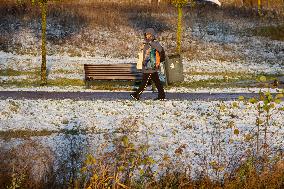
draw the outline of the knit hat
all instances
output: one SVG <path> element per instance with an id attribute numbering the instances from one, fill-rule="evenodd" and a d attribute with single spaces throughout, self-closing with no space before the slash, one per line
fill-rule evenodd
<path id="1" fill-rule="evenodd" d="M 146 36 L 146 33 L 150 33 L 153 37 L 155 40 L 157 36 L 157 34 L 153 28 L 147 28 L 144 33 L 144 36 Z"/>

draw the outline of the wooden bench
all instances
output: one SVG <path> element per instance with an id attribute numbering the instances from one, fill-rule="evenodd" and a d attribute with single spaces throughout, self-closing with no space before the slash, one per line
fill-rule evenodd
<path id="1" fill-rule="evenodd" d="M 137 70 L 136 68 L 136 64 L 134 63 L 129 63 L 125 64 L 84 64 L 85 78 L 85 84 L 88 88 L 89 86 L 90 81 L 99 80 L 141 80 L 142 78 L 142 74 L 141 70 Z"/>

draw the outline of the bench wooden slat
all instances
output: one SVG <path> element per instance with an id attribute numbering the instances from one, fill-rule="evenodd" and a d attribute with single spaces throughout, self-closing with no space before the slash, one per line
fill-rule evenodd
<path id="1" fill-rule="evenodd" d="M 133 70 L 85 70 L 85 73 L 117 73 L 115 72 L 122 73 L 141 73 L 141 71 Z"/>
<path id="2" fill-rule="evenodd" d="M 111 72 L 112 71 L 117 71 L 132 72 L 137 72 L 137 70 L 131 69 L 85 69 L 85 71 L 90 72 L 97 71 L 102 72 L 107 71 Z"/>
<path id="3" fill-rule="evenodd" d="M 134 65 L 124 65 L 118 64 L 120 65 L 90 65 L 92 66 L 88 65 L 84 65 L 85 68 L 136 68 L 136 66 Z"/>
<path id="4" fill-rule="evenodd" d="M 91 76 L 93 77 L 88 77 L 85 79 L 90 80 L 133 80 L 140 79 L 143 77 L 131 76 Z"/>
<path id="5" fill-rule="evenodd" d="M 136 67 L 119 67 L 105 66 L 102 66 L 98 67 L 85 67 L 85 69 L 91 68 L 95 68 L 99 69 L 102 68 L 100 69 L 106 68 L 119 69 L 119 68 L 124 69 L 136 69 Z"/>
<path id="6" fill-rule="evenodd" d="M 91 72 L 85 73 L 86 75 L 91 74 L 142 74 L 139 72 L 134 72 L 136 73 L 132 72 L 121 72 L 117 71 L 113 72 L 102 72 L 94 71 L 96 72 Z"/>
<path id="7" fill-rule="evenodd" d="M 143 75 L 140 75 L 136 74 L 138 75 L 132 74 L 90 74 L 86 75 L 86 77 L 90 77 L 101 76 L 131 76 L 140 77 Z"/>

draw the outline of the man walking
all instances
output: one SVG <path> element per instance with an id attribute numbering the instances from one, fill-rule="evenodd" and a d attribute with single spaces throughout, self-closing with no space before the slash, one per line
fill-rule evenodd
<path id="1" fill-rule="evenodd" d="M 163 87 L 159 78 L 158 72 L 160 68 L 160 59 L 163 48 L 162 47 L 158 41 L 156 41 L 156 34 L 154 29 L 153 28 L 149 28 L 145 30 L 144 34 L 145 40 L 143 45 L 141 49 L 141 51 L 143 47 L 143 53 L 142 78 L 142 82 L 136 92 L 130 94 L 130 96 L 136 100 L 139 100 L 140 96 L 145 89 L 147 85 L 147 84 L 151 79 L 154 83 L 158 90 L 158 97 L 153 100 L 165 100 L 165 93 Z"/>

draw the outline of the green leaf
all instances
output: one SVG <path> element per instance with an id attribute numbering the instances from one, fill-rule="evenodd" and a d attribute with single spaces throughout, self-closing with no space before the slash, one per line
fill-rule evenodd
<path id="1" fill-rule="evenodd" d="M 143 175 L 144 174 L 144 170 L 142 169 L 140 169 L 139 172 L 140 175 Z"/>
<path id="2" fill-rule="evenodd" d="M 237 102 L 233 102 L 233 107 L 237 108 L 238 107 L 239 107 Z"/>
<path id="3" fill-rule="evenodd" d="M 244 96 L 239 96 L 239 100 L 242 101 L 245 99 Z"/>
<path id="4" fill-rule="evenodd" d="M 96 164 L 96 160 L 90 153 L 89 155 L 88 153 L 87 158 L 85 162 L 86 165 L 92 165 Z"/>
<path id="5" fill-rule="evenodd" d="M 119 167 L 118 170 L 119 171 L 121 172 L 124 171 L 125 167 L 123 165 Z"/>
<path id="6" fill-rule="evenodd" d="M 281 102 L 281 100 L 279 99 L 275 99 L 274 101 L 276 104 L 280 104 Z"/>
<path id="7" fill-rule="evenodd" d="M 258 79 L 262 82 L 266 82 L 266 77 L 264 76 L 262 76 Z"/>
<path id="8" fill-rule="evenodd" d="M 263 108 L 267 113 L 269 111 L 270 107 L 268 104 L 265 104 L 263 107 Z"/>
<path id="9" fill-rule="evenodd" d="M 87 172 L 87 167 L 82 167 L 81 169 L 81 173 L 83 173 Z"/>
<path id="10" fill-rule="evenodd" d="M 272 95 L 270 95 L 266 98 L 270 101 L 273 99 Z"/>
<path id="11" fill-rule="evenodd" d="M 277 110 L 284 111 L 284 107 L 281 107 Z"/>
<path id="12" fill-rule="evenodd" d="M 277 94 L 275 97 L 276 99 L 280 99 L 284 97 L 284 95 L 282 94 Z"/>
<path id="13" fill-rule="evenodd" d="M 220 110 L 223 111 L 226 109 L 226 106 L 223 104 L 220 105 Z"/>
<path id="14" fill-rule="evenodd" d="M 124 146 L 128 146 L 129 142 L 129 141 L 127 136 L 123 136 L 122 139 L 123 144 Z"/>
<path id="15" fill-rule="evenodd" d="M 217 162 L 215 161 L 211 161 L 209 164 L 209 165 L 214 166 L 218 165 L 217 164 Z"/>
<path id="16" fill-rule="evenodd" d="M 150 164 L 154 164 L 155 162 L 155 161 L 152 157 L 148 157 L 147 160 Z"/>
<path id="17" fill-rule="evenodd" d="M 249 102 L 253 104 L 257 102 L 258 101 L 254 98 L 250 98 L 249 101 Z"/>
<path id="18" fill-rule="evenodd" d="M 235 135 L 238 135 L 239 134 L 239 130 L 237 129 L 235 129 L 234 132 Z"/>

